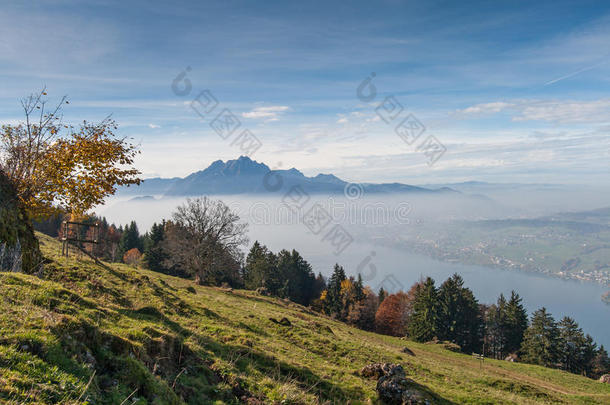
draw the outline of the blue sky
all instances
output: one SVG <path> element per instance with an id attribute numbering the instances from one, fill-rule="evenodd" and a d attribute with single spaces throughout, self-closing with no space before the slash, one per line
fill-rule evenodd
<path id="1" fill-rule="evenodd" d="M 235 144 L 218 136 L 210 126 L 210 117 L 203 120 L 188 107 L 201 90 L 209 90 L 219 102 L 218 110 L 228 108 L 263 144 L 252 157 L 278 168 L 298 167 L 307 175 L 330 171 L 350 181 L 396 181 L 416 184 L 476 180 L 499 182 L 530 182 L 610 184 L 610 3 L 601 1 L 491 1 L 274 2 L 230 1 L 208 2 L 154 2 L 56 1 L 31 3 L 9 2 L 0 9 L 0 122 L 15 123 L 21 118 L 18 99 L 46 85 L 51 101 L 67 94 L 71 101 L 64 114 L 69 121 L 98 120 L 111 113 L 120 125 L 120 133 L 139 141 L 143 153 L 137 162 L 145 176 L 182 176 L 208 166 L 213 160 L 234 158 L 241 153 Z M 423 153 L 396 136 L 395 121 L 387 125 L 376 112 L 377 106 L 390 95 L 402 105 L 404 114 L 412 114 L 427 128 L 421 140 L 433 134 L 447 150 L 432 167 Z M 368 103 L 357 99 L 355 89 L 373 72 L 377 97 Z M 175 95 L 170 86 L 185 68 L 193 90 L 186 96 Z"/>

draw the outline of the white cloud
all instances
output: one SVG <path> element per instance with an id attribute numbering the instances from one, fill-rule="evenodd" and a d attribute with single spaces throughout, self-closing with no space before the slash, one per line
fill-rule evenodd
<path id="1" fill-rule="evenodd" d="M 491 114 L 500 112 L 505 109 L 514 106 L 514 103 L 498 102 L 492 102 L 490 103 L 484 103 L 475 105 L 462 110 L 457 111 L 460 113 L 469 114 Z"/>
<path id="2" fill-rule="evenodd" d="M 160 128 L 160 125 L 150 123 L 149 125 L 148 123 L 148 127 L 152 129 L 156 129 Z"/>
<path id="3" fill-rule="evenodd" d="M 348 123 L 348 119 L 344 117 L 343 117 L 337 120 L 338 125 L 339 124 L 344 124 Z"/>
<path id="4" fill-rule="evenodd" d="M 242 113 L 242 117 L 252 119 L 261 119 L 266 122 L 277 121 L 282 114 L 291 109 L 287 106 L 268 106 L 266 107 L 259 107 L 255 108 L 249 112 Z"/>
<path id="5" fill-rule="evenodd" d="M 532 120 L 545 121 L 550 121 L 564 123 L 601 123 L 610 121 L 610 99 L 602 99 L 591 101 L 556 101 L 533 103 L 526 105 L 520 107 L 520 115 L 514 117 L 513 121 L 528 121 Z"/>
<path id="6" fill-rule="evenodd" d="M 562 123 L 605 123 L 610 122 L 610 99 L 600 99 L 598 100 L 584 101 L 562 100 L 518 100 L 511 102 L 494 102 L 478 104 L 457 111 L 458 114 L 466 116 L 479 115 L 489 115 L 499 113 L 505 111 L 513 111 L 512 120 L 517 122 L 526 121 L 542 121 Z"/>

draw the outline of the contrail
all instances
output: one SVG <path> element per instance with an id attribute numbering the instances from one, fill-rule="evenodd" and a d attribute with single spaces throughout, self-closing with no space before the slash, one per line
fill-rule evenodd
<path id="1" fill-rule="evenodd" d="M 604 61 L 599 63 L 598 63 L 591 66 L 587 67 L 581 69 L 564 76 L 558 78 L 550 81 L 544 84 L 544 86 L 550 85 L 569 78 L 586 71 L 591 70 L 597 67 L 607 63 L 609 61 Z"/>

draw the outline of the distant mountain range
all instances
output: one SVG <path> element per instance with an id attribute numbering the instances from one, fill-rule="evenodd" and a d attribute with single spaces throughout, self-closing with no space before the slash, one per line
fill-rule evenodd
<path id="1" fill-rule="evenodd" d="M 398 183 L 386 183 L 382 184 L 362 183 L 351 186 L 345 181 L 331 174 L 319 174 L 314 177 L 308 177 L 298 170 L 294 168 L 287 170 L 272 170 L 265 164 L 254 161 L 247 157 L 242 156 L 237 159 L 227 161 L 217 160 L 204 170 L 193 173 L 184 178 L 156 178 L 146 179 L 140 186 L 123 187 L 119 189 L 119 195 L 155 196 L 182 196 L 205 195 L 247 194 L 262 193 L 285 192 L 294 186 L 301 186 L 307 193 L 316 194 L 342 194 L 346 192 L 370 194 L 386 193 L 418 193 L 422 194 L 459 193 L 453 189 L 446 187 L 432 189 Z"/>

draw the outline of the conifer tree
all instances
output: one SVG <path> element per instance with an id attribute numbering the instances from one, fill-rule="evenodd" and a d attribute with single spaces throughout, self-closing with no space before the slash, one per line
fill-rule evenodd
<path id="1" fill-rule="evenodd" d="M 608 356 L 608 354 L 603 345 L 601 345 L 595 354 L 589 366 L 590 376 L 597 379 L 604 374 L 610 373 L 610 359 Z"/>
<path id="2" fill-rule="evenodd" d="M 527 313 L 522 303 L 522 299 L 515 291 L 511 291 L 511 296 L 506 305 L 506 328 L 504 332 L 505 340 L 505 345 L 504 350 L 507 354 L 516 352 L 520 349 L 524 334 L 528 324 L 528 320 Z"/>
<path id="3" fill-rule="evenodd" d="M 269 293 L 277 295 L 283 284 L 280 279 L 276 267 L 276 258 L 274 254 L 268 250 L 266 246 L 262 245 L 257 241 L 255 241 L 246 258 L 246 263 L 243 270 L 244 283 L 246 288 L 254 290 L 262 286 L 269 291 Z"/>
<path id="4" fill-rule="evenodd" d="M 154 223 L 151 228 L 150 232 L 147 233 L 144 246 L 144 260 L 146 265 L 150 270 L 162 272 L 168 271 L 164 265 L 167 256 L 162 247 L 161 243 L 164 238 L 164 222 L 160 224 Z"/>
<path id="5" fill-rule="evenodd" d="M 503 294 L 501 294 L 498 299 L 496 304 L 491 305 L 488 309 L 485 315 L 486 331 L 485 340 L 487 351 L 493 358 L 502 359 L 506 355 L 508 322 L 507 320 L 506 309 L 507 303 Z"/>
<path id="6" fill-rule="evenodd" d="M 385 291 L 382 286 L 379 290 L 378 295 L 378 299 L 380 305 L 383 302 L 387 295 L 386 291 Z"/>
<path id="7" fill-rule="evenodd" d="M 328 282 L 327 289 L 326 300 L 326 304 L 325 306 L 327 314 L 331 315 L 335 315 L 340 317 L 343 307 L 341 296 L 341 284 L 346 278 L 345 272 L 342 266 L 335 264 L 333 272 Z"/>
<path id="8" fill-rule="evenodd" d="M 127 226 L 125 228 L 122 234 L 121 239 L 119 243 L 119 251 L 120 257 L 130 250 L 136 248 L 139 250 L 142 250 L 142 246 L 139 231 L 137 225 L 135 221 L 131 221 L 131 223 Z"/>
<path id="9" fill-rule="evenodd" d="M 471 352 L 479 349 L 480 345 L 480 335 L 482 323 L 478 307 L 478 303 L 471 290 L 463 286 L 463 279 L 458 274 L 454 274 L 441 285 L 438 292 L 438 338 L 442 340 L 447 340 L 457 344 L 466 352 Z"/>
<path id="10" fill-rule="evenodd" d="M 423 342 L 431 340 L 438 335 L 438 318 L 439 310 L 437 291 L 432 278 L 427 277 L 423 283 L 418 285 L 416 289 L 411 316 L 408 322 L 408 333 L 411 338 L 416 341 Z"/>
<path id="11" fill-rule="evenodd" d="M 560 352 L 559 348 L 560 342 L 560 333 L 554 318 L 547 311 L 544 307 L 534 312 L 530 325 L 525 333 L 521 349 L 523 356 L 523 360 L 530 363 L 542 365 L 548 367 L 552 367 L 556 365 L 560 358 Z"/>

